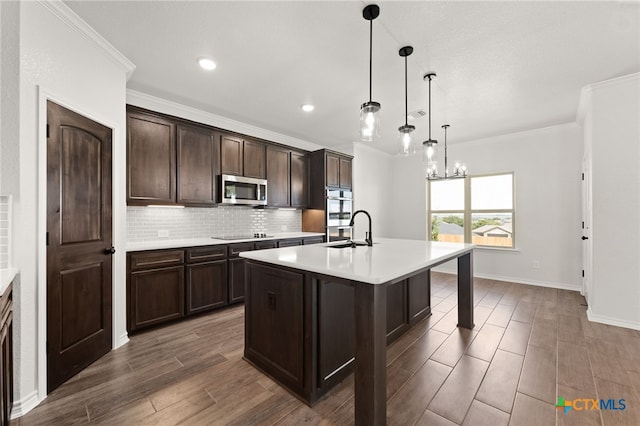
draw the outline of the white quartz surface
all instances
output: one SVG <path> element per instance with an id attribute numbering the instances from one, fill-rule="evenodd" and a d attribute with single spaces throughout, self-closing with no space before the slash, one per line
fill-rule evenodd
<path id="1" fill-rule="evenodd" d="M 301 238 L 317 236 L 324 236 L 324 233 L 302 232 L 283 232 L 279 233 L 272 233 L 270 238 L 255 238 L 232 240 L 227 240 L 215 239 L 208 237 L 189 239 L 169 239 L 152 241 L 138 242 L 128 242 L 126 248 L 127 252 L 138 251 L 162 249 L 178 248 L 200 246 L 224 244 L 231 244 L 240 242 L 257 241 L 263 241 L 296 238 Z"/>
<path id="2" fill-rule="evenodd" d="M 18 271 L 14 268 L 9 268 L 5 269 L 0 269 L 0 296 L 3 294 L 9 285 L 15 277 Z"/>
<path id="3" fill-rule="evenodd" d="M 358 246 L 354 248 L 331 248 L 327 246 L 339 244 L 331 243 L 243 252 L 239 255 L 245 258 L 351 280 L 374 284 L 381 284 L 456 257 L 473 249 L 474 244 L 450 243 L 399 239 L 377 238 L 372 247 L 364 246 Z"/>

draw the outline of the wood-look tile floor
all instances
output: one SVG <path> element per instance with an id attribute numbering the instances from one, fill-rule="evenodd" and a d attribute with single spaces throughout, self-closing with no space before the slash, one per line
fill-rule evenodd
<path id="1" fill-rule="evenodd" d="M 586 317 L 584 299 L 575 292 L 481 279 L 475 279 L 475 329 L 456 329 L 457 305 L 456 276 L 432 273 L 432 316 L 421 322 L 387 348 L 388 425 L 640 425 L 640 332 L 589 322 Z M 53 392 L 37 408 L 11 423 L 21 425 L 90 423 L 128 425 L 148 424 L 293 425 L 303 424 L 353 425 L 353 378 L 348 378 L 311 409 L 242 359 L 243 347 L 243 309 L 240 305 L 133 336 L 128 344 L 111 352 Z M 625 400 L 626 410 L 571 410 L 566 414 L 554 407 L 558 396 L 571 400 L 580 398 Z"/>

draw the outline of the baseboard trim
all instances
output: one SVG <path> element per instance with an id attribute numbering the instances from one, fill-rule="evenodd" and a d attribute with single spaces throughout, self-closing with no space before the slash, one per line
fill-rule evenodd
<path id="1" fill-rule="evenodd" d="M 128 335 L 126 332 L 122 334 L 118 339 L 115 346 L 114 345 L 113 349 L 116 349 L 128 343 L 129 341 Z"/>
<path id="2" fill-rule="evenodd" d="M 27 395 L 23 398 L 19 400 L 14 401 L 12 410 L 11 415 L 11 420 L 15 419 L 24 415 L 30 411 L 34 408 L 42 401 L 38 397 L 38 391 L 33 391 Z"/>
<path id="3" fill-rule="evenodd" d="M 581 292 L 581 285 L 577 284 L 559 283 L 553 282 L 539 281 L 516 277 L 511 277 L 488 274 L 484 274 L 474 273 L 474 277 L 499 281 L 510 282 L 529 285 L 567 290 Z M 450 270 L 442 268 L 434 268 L 433 271 L 437 272 L 454 274 L 458 273 L 454 270 Z"/>
<path id="4" fill-rule="evenodd" d="M 587 316 L 588 320 L 594 322 L 614 326 L 632 329 L 636 330 L 640 330 L 640 323 L 631 321 L 623 320 L 602 315 L 594 314 L 590 305 L 587 310 Z"/>

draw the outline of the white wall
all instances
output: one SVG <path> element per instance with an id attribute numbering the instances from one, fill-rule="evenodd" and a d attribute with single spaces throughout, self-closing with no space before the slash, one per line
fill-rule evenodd
<path id="1" fill-rule="evenodd" d="M 580 127 L 575 124 L 568 124 L 469 142 L 449 145 L 449 158 L 463 160 L 473 174 L 515 172 L 515 214 L 516 250 L 476 249 L 474 256 L 474 272 L 476 276 L 562 288 L 579 289 L 581 282 L 581 182 L 582 136 Z M 407 159 L 397 158 L 393 168 L 395 196 L 393 202 L 398 208 L 394 219 L 393 234 L 397 237 L 419 239 L 426 239 L 426 195 L 423 164 L 418 156 Z M 448 264 L 438 269 L 455 271 L 455 265 Z M 539 262 L 539 269 L 533 269 L 533 261 Z M 443 155 L 440 148 L 438 155 Z"/>
<path id="2" fill-rule="evenodd" d="M 391 175 L 391 156 L 360 142 L 354 142 L 353 147 L 353 153 L 354 157 L 352 170 L 354 197 L 354 211 L 362 209 L 370 213 L 372 220 L 372 231 L 374 242 L 377 237 L 388 237 L 392 236 L 391 223 L 391 218 L 394 213 L 394 207 L 390 202 L 390 194 L 393 189 Z M 363 240 L 368 227 L 367 218 L 360 214 L 356 219 L 354 238 Z"/>
<path id="3" fill-rule="evenodd" d="M 17 149 L 11 148 L 18 144 L 19 138 L 19 59 L 20 7 L 18 2 L 1 1 L 0 6 L 0 39 L 2 43 L 0 54 L 0 105 L 0 194 L 9 194 L 17 192 L 19 183 L 18 172 L 19 153 Z"/>
<path id="4" fill-rule="evenodd" d="M 14 196 L 14 240 L 21 242 L 14 247 L 15 266 L 20 270 L 19 286 L 15 290 L 14 320 L 15 368 L 15 399 L 14 416 L 19 416 L 33 407 L 45 396 L 46 386 L 44 343 L 46 337 L 45 298 L 46 290 L 44 232 L 46 225 L 45 204 L 46 176 L 46 141 L 43 130 L 46 123 L 46 106 L 43 93 L 71 109 L 113 128 L 113 184 L 114 244 L 117 250 L 114 259 L 114 346 L 126 339 L 125 316 L 125 255 L 126 233 L 125 182 L 125 100 L 127 71 L 132 71 L 132 65 L 124 58 L 117 58 L 117 52 L 107 53 L 110 46 L 82 22 L 62 2 L 20 2 L 20 143 L 6 147 L 11 155 L 18 159 L 19 175 L 13 177 L 18 186 Z"/>
<path id="5" fill-rule="evenodd" d="M 591 320 L 640 330 L 640 170 L 638 166 L 640 158 L 640 73 L 592 85 L 585 91 L 590 95 L 587 101 L 584 127 L 586 149 L 591 150 L 592 214 L 591 226 L 592 256 L 592 272 L 588 314 Z"/>

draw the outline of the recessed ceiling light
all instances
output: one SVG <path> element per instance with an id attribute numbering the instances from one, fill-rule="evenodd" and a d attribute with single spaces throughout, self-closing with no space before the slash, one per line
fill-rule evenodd
<path id="1" fill-rule="evenodd" d="M 305 104 L 301 106 L 302 110 L 306 112 L 310 112 L 314 110 L 314 106 L 310 104 Z"/>
<path id="2" fill-rule="evenodd" d="M 206 57 L 202 57 L 198 59 L 198 62 L 201 68 L 208 71 L 215 70 L 216 66 L 215 62 L 211 59 Z"/>

